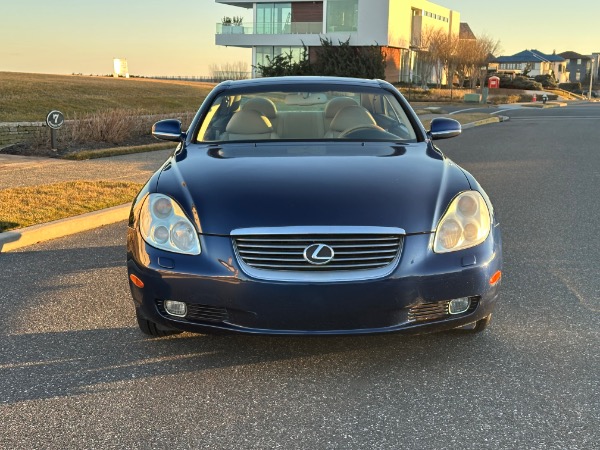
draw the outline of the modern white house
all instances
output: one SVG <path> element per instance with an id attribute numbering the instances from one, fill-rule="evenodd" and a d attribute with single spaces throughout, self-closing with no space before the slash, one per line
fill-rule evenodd
<path id="1" fill-rule="evenodd" d="M 225 21 L 216 25 L 216 45 L 252 48 L 252 65 L 268 64 L 267 55 L 271 58 L 280 54 L 292 54 L 297 60 L 301 57 L 303 44 L 309 48 L 309 53 L 321 44 L 320 37 L 329 38 L 334 44 L 348 40 L 351 46 L 381 46 L 387 56 L 386 80 L 392 82 L 415 80 L 419 78 L 418 50 L 421 50 L 422 34 L 432 30 L 440 29 L 457 36 L 460 32 L 460 13 L 425 0 L 305 0 L 283 1 L 247 0 L 217 0 L 215 2 L 240 7 L 237 23 Z M 254 68 L 253 75 L 259 75 Z"/>

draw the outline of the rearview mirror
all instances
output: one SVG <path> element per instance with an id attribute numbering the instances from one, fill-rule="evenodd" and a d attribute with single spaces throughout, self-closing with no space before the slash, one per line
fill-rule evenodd
<path id="1" fill-rule="evenodd" d="M 460 135 L 462 130 L 461 125 L 458 121 L 448 118 L 436 118 L 431 121 L 430 130 L 428 134 L 433 140 L 450 138 Z"/>
<path id="2" fill-rule="evenodd" d="M 173 119 L 167 119 L 155 123 L 152 128 L 152 134 L 155 138 L 163 140 L 172 141 L 178 142 L 183 140 L 185 136 L 182 132 L 181 125 L 182 127 L 181 121 Z"/>

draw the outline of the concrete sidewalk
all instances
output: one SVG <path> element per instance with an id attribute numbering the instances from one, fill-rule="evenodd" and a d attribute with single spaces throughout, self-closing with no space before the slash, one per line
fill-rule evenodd
<path id="1" fill-rule="evenodd" d="M 57 182 L 81 180 L 98 180 L 127 181 L 144 183 L 154 171 L 158 169 L 167 158 L 172 150 L 160 150 L 151 152 L 126 155 L 95 159 L 83 161 L 76 161 L 48 158 L 28 157 L 0 154 L 0 189 L 48 184 Z"/>

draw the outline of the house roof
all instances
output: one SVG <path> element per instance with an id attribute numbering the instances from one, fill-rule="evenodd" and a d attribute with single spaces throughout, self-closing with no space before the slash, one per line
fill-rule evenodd
<path id="1" fill-rule="evenodd" d="M 468 23 L 461 22 L 460 25 L 459 35 L 459 39 L 466 40 L 476 40 L 477 38 L 468 24 Z"/>
<path id="2" fill-rule="evenodd" d="M 579 59 L 588 60 L 591 58 L 588 56 L 579 54 L 579 53 L 572 51 L 566 51 L 561 53 L 558 55 L 566 59 Z"/>
<path id="3" fill-rule="evenodd" d="M 534 62 L 532 63 L 543 62 L 562 62 L 566 59 L 558 55 L 548 55 L 543 53 L 536 50 L 525 50 L 511 56 L 503 56 L 497 57 L 495 62 L 502 63 L 527 63 Z"/>

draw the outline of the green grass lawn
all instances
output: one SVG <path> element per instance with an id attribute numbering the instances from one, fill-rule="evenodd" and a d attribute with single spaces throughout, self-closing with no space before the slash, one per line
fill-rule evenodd
<path id="1" fill-rule="evenodd" d="M 16 229 L 60 219 L 115 206 L 132 201 L 143 185 L 138 183 L 109 181 L 76 181 L 45 185 L 4 189 L 0 189 L 0 203 L 3 207 L 0 211 L 0 232 Z"/>
<path id="2" fill-rule="evenodd" d="M 44 121 L 48 112 L 54 109 L 62 111 L 68 119 L 78 115 L 93 113 L 114 109 L 123 109 L 150 114 L 173 113 L 196 111 L 214 85 L 210 83 L 118 78 L 18 73 L 10 72 L 0 72 L 0 122 L 37 121 Z"/>

